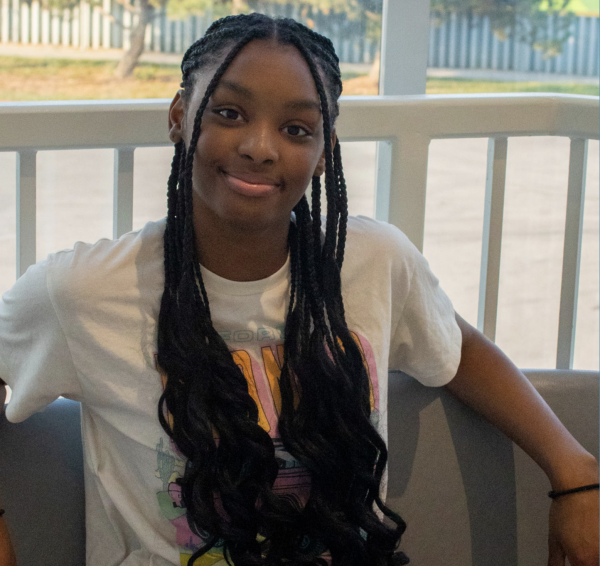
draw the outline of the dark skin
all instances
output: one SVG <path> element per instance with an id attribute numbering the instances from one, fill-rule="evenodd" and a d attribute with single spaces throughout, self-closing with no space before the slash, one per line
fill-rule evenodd
<path id="1" fill-rule="evenodd" d="M 319 104 L 319 98 L 307 65 L 295 49 L 264 41 L 254 41 L 243 50 L 222 78 L 231 86 L 217 89 L 203 117 L 203 130 L 195 153 L 194 180 L 194 219 L 199 257 L 204 267 L 224 278 L 237 281 L 252 281 L 270 276 L 283 266 L 287 258 L 287 238 L 291 210 L 303 194 L 313 175 L 322 175 L 325 166 L 322 117 L 314 107 Z M 456 314 L 462 337 L 461 360 L 455 377 L 445 386 L 452 394 L 485 417 L 528 453 L 547 475 L 555 491 L 598 482 L 598 462 L 571 436 L 526 378 L 496 346 Z M 551 503 L 548 566 L 564 566 L 566 556 L 572 566 L 598 566 L 598 490 L 565 496 Z M 194 117 L 208 83 L 216 68 L 208 68 L 200 76 L 190 97 L 184 99 L 180 91 L 172 102 L 169 114 L 169 136 L 174 143 L 183 140 L 189 145 Z M 5 522 L 0 518 L 0 564 L 15 565 Z M 233 174 L 253 181 L 262 180 L 255 194 L 247 186 L 242 193 L 226 175 Z M 332 131 L 332 146 L 337 139 Z M 300 101 L 306 104 L 285 104 Z"/>
<path id="2" fill-rule="evenodd" d="M 16 566 L 16 559 L 9 533 L 9 531 L 3 516 L 0 520 L 0 565 L 5 566 Z M 3 410 L 6 397 L 6 383 L 0 378 L 0 410 Z M 0 500 L 0 507 L 2 506 Z"/>
<path id="3" fill-rule="evenodd" d="M 200 261 L 207 269 L 227 279 L 239 281 L 251 281 L 267 277 L 284 265 L 288 255 L 287 238 L 291 211 L 303 195 L 313 176 L 321 176 L 325 169 L 324 139 L 319 97 L 309 68 L 295 48 L 264 41 L 253 41 L 241 51 L 225 73 L 203 114 L 202 129 L 194 158 L 194 224 Z M 169 114 L 169 135 L 173 142 L 183 139 L 189 147 L 195 115 L 216 66 L 203 71 L 189 99 L 185 101 L 180 90 L 173 100 Z M 268 194 L 245 195 L 237 193 L 227 181 L 226 172 L 244 178 L 257 177 L 276 184 L 276 189 Z M 336 141 L 335 130 L 331 132 L 332 147 Z"/>

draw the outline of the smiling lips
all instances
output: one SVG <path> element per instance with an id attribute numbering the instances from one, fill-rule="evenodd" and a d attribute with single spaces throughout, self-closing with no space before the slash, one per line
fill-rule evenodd
<path id="1" fill-rule="evenodd" d="M 243 195 L 253 197 L 262 197 L 267 196 L 277 191 L 280 185 L 269 180 L 262 178 L 244 174 L 245 180 L 222 171 L 230 187 L 236 192 Z"/>

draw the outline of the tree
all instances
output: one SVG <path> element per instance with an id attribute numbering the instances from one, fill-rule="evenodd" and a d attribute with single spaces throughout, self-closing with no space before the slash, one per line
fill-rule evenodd
<path id="1" fill-rule="evenodd" d="M 431 11 L 437 11 L 442 19 L 453 13 L 459 13 L 489 17 L 491 28 L 500 40 L 505 40 L 509 34 L 513 34 L 520 41 L 528 44 L 532 47 L 539 50 L 548 58 L 561 53 L 563 44 L 570 36 L 570 28 L 573 14 L 565 10 L 572 0 L 432 0 Z M 547 22 L 548 18 L 555 15 L 563 15 L 554 28 L 553 36 L 549 37 Z"/>
<path id="2" fill-rule="evenodd" d="M 144 44 L 146 29 L 149 23 L 151 23 L 156 13 L 156 9 L 164 6 L 169 0 L 137 0 L 137 5 L 133 5 L 130 0 L 115 0 L 123 5 L 125 9 L 130 11 L 137 16 L 137 24 L 132 28 L 130 36 L 130 47 L 119 63 L 115 71 L 115 76 L 122 78 L 130 76 L 135 68 L 144 50 Z M 238 14 L 247 12 L 247 3 L 243 0 L 171 0 L 168 5 L 170 16 L 185 18 L 191 15 L 204 15 L 209 9 L 219 15 Z"/>
<path id="3" fill-rule="evenodd" d="M 125 9 L 137 15 L 137 24 L 132 28 L 130 38 L 130 47 L 121 60 L 115 72 L 116 77 L 124 78 L 131 75 L 144 49 L 144 41 L 146 28 L 155 16 L 157 10 L 166 4 L 170 18 L 185 19 L 193 15 L 205 15 L 209 10 L 215 18 L 231 14 L 247 13 L 256 9 L 257 0 L 137 0 L 137 5 L 133 5 L 131 0 L 115 0 L 123 5 Z M 380 41 L 382 0 L 297 0 L 296 3 L 302 6 L 305 10 L 312 6 L 325 13 L 334 12 L 345 12 L 350 19 L 366 18 L 367 36 Z M 280 4 L 292 4 L 295 0 L 270 0 Z M 64 2 L 73 0 L 49 0 L 57 2 Z M 309 27 L 312 22 L 308 21 Z"/>

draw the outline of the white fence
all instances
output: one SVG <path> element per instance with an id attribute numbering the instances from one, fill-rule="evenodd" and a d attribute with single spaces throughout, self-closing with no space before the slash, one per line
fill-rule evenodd
<path id="1" fill-rule="evenodd" d="M 544 56 L 542 49 L 533 49 L 529 43 L 520 40 L 519 33 L 509 27 L 503 31 L 506 39 L 502 40 L 490 29 L 489 18 L 484 17 L 453 14 L 439 22 L 435 13 L 432 16 L 428 65 L 432 67 L 449 68 L 507 70 L 522 72 L 556 73 L 572 75 L 591 76 L 599 76 L 599 53 L 600 19 L 593 17 L 573 17 L 570 21 L 556 15 L 547 18 L 540 39 L 548 43 L 559 41 L 561 46 L 561 53 L 554 56 Z M 559 40 L 560 34 L 559 30 L 568 24 L 568 38 L 564 42 Z M 521 32 L 531 27 L 527 20 L 522 20 L 519 25 Z"/>
<path id="2" fill-rule="evenodd" d="M 569 38 L 563 42 L 560 55 L 545 58 L 541 50 L 532 48 L 529 43 L 520 41 L 513 29 L 505 29 L 506 40 L 501 40 L 490 28 L 489 18 L 454 14 L 440 20 L 439 14 L 432 13 L 429 37 L 429 67 L 527 71 L 588 76 L 599 76 L 599 53 L 600 19 L 592 17 L 573 18 L 569 30 Z M 115 0 L 101 0 L 101 5 L 83 1 L 69 10 L 45 9 L 39 0 L 0 0 L 0 42 L 38 45 L 59 45 L 87 49 L 128 49 L 131 28 L 137 23 L 137 16 Z M 345 14 L 323 14 L 315 9 L 303 14 L 298 5 L 281 5 L 259 2 L 256 10 L 273 15 L 289 16 L 305 23 L 310 19 L 315 30 L 330 37 L 342 62 L 369 63 L 373 61 L 378 47 L 376 42 L 366 36 L 365 21 L 347 19 Z M 145 46 L 146 51 L 183 53 L 194 40 L 202 35 L 213 19 L 210 11 L 204 16 L 192 16 L 185 20 L 170 20 L 164 6 L 156 15 L 146 31 Z M 550 42 L 558 38 L 565 17 L 553 16 L 547 18 L 546 27 L 543 31 L 544 40 Z M 520 25 L 523 30 L 529 25 L 524 20 Z"/>
<path id="3" fill-rule="evenodd" d="M 507 149 L 507 138 L 514 136 L 563 136 L 571 138 L 557 358 L 557 369 L 572 368 L 581 249 L 587 144 L 589 139 L 598 139 L 599 103 L 593 96 L 535 95 L 456 95 L 385 97 L 342 97 L 337 132 L 342 141 L 380 141 L 391 156 L 391 170 L 378 172 L 375 215 L 400 227 L 419 249 L 423 248 L 429 142 L 433 139 L 482 137 L 489 139 L 478 326 L 493 341 L 496 327 Z M 163 125 L 170 100 L 146 101 L 0 103 L 0 151 L 17 151 L 17 276 L 36 260 L 36 151 L 53 149 L 114 148 L 114 237 L 119 236 L 132 228 L 134 149 L 140 147 L 171 145 Z"/>

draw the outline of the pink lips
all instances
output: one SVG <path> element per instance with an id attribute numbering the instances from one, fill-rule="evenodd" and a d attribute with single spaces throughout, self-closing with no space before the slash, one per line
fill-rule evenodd
<path id="1" fill-rule="evenodd" d="M 246 196 L 257 197 L 263 197 L 271 194 L 278 190 L 279 186 L 278 184 L 252 182 L 238 178 L 227 173 L 223 172 L 228 183 L 233 190 L 238 193 Z"/>

